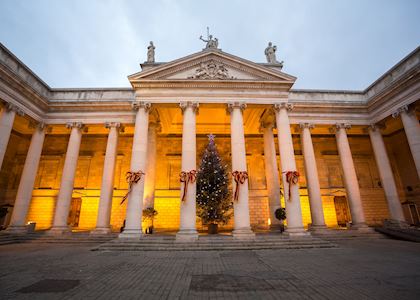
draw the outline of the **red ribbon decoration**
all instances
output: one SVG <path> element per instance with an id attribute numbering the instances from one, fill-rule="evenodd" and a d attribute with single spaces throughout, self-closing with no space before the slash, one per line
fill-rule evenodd
<path id="1" fill-rule="evenodd" d="M 132 189 L 132 185 L 139 182 L 141 179 L 144 174 L 145 176 L 145 173 L 141 171 L 136 172 L 128 171 L 126 174 L 126 180 L 129 185 L 129 186 L 128 190 L 126 194 L 123 198 L 120 204 L 120 205 L 124 203 L 124 202 L 128 197 L 128 196 Z"/>
<path id="2" fill-rule="evenodd" d="M 291 197 L 291 185 L 293 184 L 297 184 L 299 180 L 299 176 L 300 176 L 299 172 L 295 171 L 287 171 L 286 174 L 286 180 L 289 185 L 288 188 L 288 201 L 290 201 Z"/>
<path id="3" fill-rule="evenodd" d="M 235 181 L 236 185 L 234 195 L 234 200 L 237 201 L 238 201 L 239 197 L 239 185 L 244 183 L 248 178 L 248 174 L 247 171 L 235 171 L 233 172 L 232 173 L 233 178 Z"/>
<path id="4" fill-rule="evenodd" d="M 192 170 L 188 172 L 182 171 L 180 174 L 180 182 L 183 183 L 184 183 L 184 188 L 182 198 L 181 197 L 182 202 L 184 202 L 187 194 L 188 184 L 190 183 L 194 183 L 196 180 L 196 170 Z"/>

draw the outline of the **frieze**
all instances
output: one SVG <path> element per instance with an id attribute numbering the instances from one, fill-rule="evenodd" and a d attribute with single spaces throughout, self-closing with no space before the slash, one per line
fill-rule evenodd
<path id="1" fill-rule="evenodd" d="M 191 88 L 201 88 L 205 87 L 210 88 L 222 88 L 226 87 L 233 88 L 261 89 L 280 90 L 288 90 L 290 87 L 290 85 L 286 83 L 259 82 L 240 82 L 232 81 L 232 83 L 220 82 L 209 83 L 201 82 L 194 83 L 192 82 L 184 81 L 181 83 L 178 81 L 173 81 L 157 82 L 149 81 L 147 82 L 137 82 L 133 84 L 133 88 L 172 88 L 176 87 Z"/>

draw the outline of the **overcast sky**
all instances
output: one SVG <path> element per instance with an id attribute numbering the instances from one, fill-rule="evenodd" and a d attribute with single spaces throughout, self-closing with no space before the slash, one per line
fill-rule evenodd
<path id="1" fill-rule="evenodd" d="M 364 89 L 371 83 L 420 44 L 420 0 L 364 0 L 248 1 L 244 0 L 224 1 L 155 1 L 31 0 L 0 0 L 0 41 L 49 85 L 55 87 L 129 87 L 127 76 L 139 70 L 139 63 L 146 60 L 146 47 L 151 39 L 156 45 L 156 61 L 170 61 L 200 51 L 204 45 L 197 37 L 206 35 L 206 25 L 219 41 L 219 46 L 224 51 L 257 62 L 265 62 L 264 50 L 269 40 L 278 46 L 277 59 L 285 61 L 283 71 L 298 78 L 294 88 L 331 89 Z"/>

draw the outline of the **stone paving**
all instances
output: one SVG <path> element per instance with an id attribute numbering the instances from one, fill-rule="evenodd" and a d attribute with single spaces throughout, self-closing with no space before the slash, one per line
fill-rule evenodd
<path id="1" fill-rule="evenodd" d="M 81 245 L 33 244 L 29 243 L 0 246 L 0 299 L 183 299 L 364 299 L 420 299 L 420 244 L 411 242 L 384 239 L 382 240 L 351 240 L 339 242 L 339 248 L 323 249 L 279 250 L 210 251 L 108 252 L 89 251 L 93 246 Z"/>

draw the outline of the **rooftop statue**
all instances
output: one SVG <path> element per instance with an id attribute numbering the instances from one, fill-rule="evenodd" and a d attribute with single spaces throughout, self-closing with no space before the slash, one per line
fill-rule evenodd
<path id="1" fill-rule="evenodd" d="M 200 36 L 199 39 L 207 43 L 205 49 L 217 49 L 218 47 L 218 39 L 216 38 L 214 38 L 214 40 L 212 35 L 209 35 L 209 29 L 207 26 L 207 40 Z"/>
<path id="2" fill-rule="evenodd" d="M 274 45 L 273 47 L 272 42 L 269 42 L 268 45 L 265 50 L 264 53 L 266 57 L 267 63 L 274 64 L 279 64 L 283 65 L 283 61 L 279 62 L 276 58 L 276 54 L 277 46 Z"/>
<path id="3" fill-rule="evenodd" d="M 154 46 L 152 41 L 150 41 L 150 45 L 147 48 L 147 61 L 145 62 L 150 63 L 154 63 L 155 61 L 155 46 Z"/>

